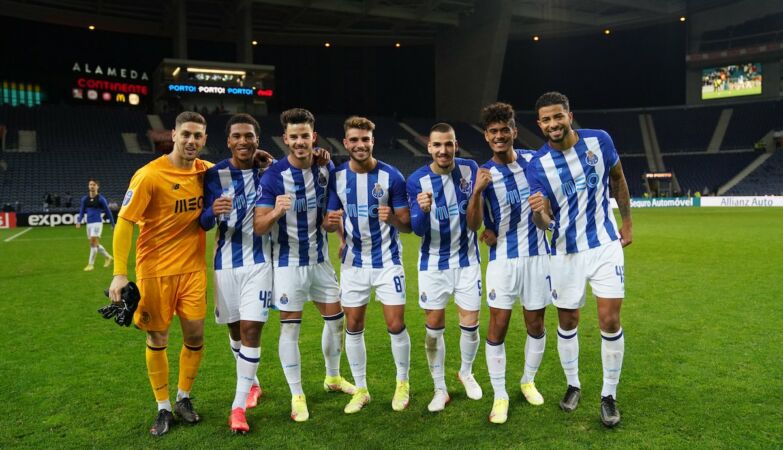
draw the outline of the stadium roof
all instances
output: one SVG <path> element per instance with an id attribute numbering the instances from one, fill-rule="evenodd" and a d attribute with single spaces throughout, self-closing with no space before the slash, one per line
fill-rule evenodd
<path id="1" fill-rule="evenodd" d="M 459 26 L 461 19 L 489 3 L 482 0 L 209 0 L 135 0 L 131 2 L 124 0 L 0 0 L 0 14 L 34 21 L 80 27 L 94 25 L 101 30 L 169 37 L 178 1 L 186 1 L 187 33 L 190 38 L 229 41 L 236 40 L 236 30 L 243 5 L 252 5 L 252 36 L 263 44 L 321 44 L 326 39 L 336 43 L 355 45 L 383 45 L 394 41 L 407 44 L 432 42 L 439 28 Z M 554 36 L 587 34 L 605 29 L 636 28 L 678 19 L 682 15 L 731 3 L 727 0 L 510 0 L 512 10 L 511 39 L 528 39 L 531 35 Z"/>

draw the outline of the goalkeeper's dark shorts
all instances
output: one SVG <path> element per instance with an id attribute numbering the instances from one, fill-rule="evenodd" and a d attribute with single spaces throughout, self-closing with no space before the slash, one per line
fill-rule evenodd
<path id="1" fill-rule="evenodd" d="M 134 323 L 141 329 L 147 331 L 167 331 L 175 313 L 182 319 L 189 320 L 203 320 L 206 315 L 206 287 L 207 283 L 206 270 L 168 276 L 140 279 L 137 282 L 141 295 L 141 300 L 134 316 Z"/>

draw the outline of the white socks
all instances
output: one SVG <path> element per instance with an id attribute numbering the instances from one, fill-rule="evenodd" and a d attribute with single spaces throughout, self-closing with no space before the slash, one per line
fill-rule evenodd
<path id="1" fill-rule="evenodd" d="M 342 338 L 344 318 L 344 314 L 342 311 L 331 316 L 323 316 L 324 321 L 324 325 L 322 333 L 322 349 L 324 357 L 326 369 L 327 376 L 340 376 L 340 357 L 342 350 Z"/>
<path id="2" fill-rule="evenodd" d="M 475 359 L 479 345 L 479 326 L 478 323 L 472 326 L 467 326 L 460 324 L 461 334 L 460 338 L 461 364 L 460 373 L 464 375 L 468 375 L 472 373 L 472 365 Z"/>
<path id="3" fill-rule="evenodd" d="M 567 380 L 567 384 L 577 388 L 581 388 L 578 375 L 578 369 L 579 347 L 577 331 L 578 327 L 571 330 L 564 330 L 558 326 L 558 351 L 560 360 Z"/>
<path id="4" fill-rule="evenodd" d="M 236 341 L 232 339 L 230 333 L 229 336 L 230 347 L 232 351 L 232 354 L 235 360 L 238 358 L 238 354 L 242 345 L 240 340 Z M 253 384 L 261 386 L 258 378 L 257 375 L 255 375 Z"/>
<path id="5" fill-rule="evenodd" d="M 525 357 L 525 365 L 523 375 L 519 383 L 524 384 L 533 382 L 538 369 L 542 360 L 546 345 L 546 331 L 540 336 L 534 337 L 529 334 L 527 334 L 524 353 Z"/>
<path id="6" fill-rule="evenodd" d="M 485 349 L 488 372 L 491 384 L 494 389 L 494 399 L 509 399 L 505 386 L 506 355 L 504 343 L 496 343 L 486 340 Z"/>
<path id="7" fill-rule="evenodd" d="M 100 254 L 106 258 L 110 258 L 111 256 L 102 245 L 97 246 L 97 250 Z"/>
<path id="8" fill-rule="evenodd" d="M 616 400 L 616 392 L 620 377 L 624 354 L 624 334 L 621 327 L 617 332 L 612 333 L 601 331 L 601 353 L 603 369 L 603 385 L 601 395 L 603 397 L 611 395 Z"/>
<path id="9" fill-rule="evenodd" d="M 354 381 L 357 388 L 366 388 L 366 351 L 363 330 L 353 332 L 346 330 L 346 337 L 345 348 L 346 354 Z"/>
<path id="10" fill-rule="evenodd" d="M 93 265 L 95 261 L 96 255 L 98 250 L 97 247 L 92 247 L 91 245 L 90 250 L 88 262 L 89 265 Z"/>
<path id="11" fill-rule="evenodd" d="M 301 380 L 301 374 L 300 353 L 298 343 L 301 324 L 301 319 L 290 319 L 288 320 L 281 320 L 280 334 L 279 339 L 279 356 L 284 373 L 292 395 L 303 395 L 303 390 Z"/>
<path id="12" fill-rule="evenodd" d="M 231 409 L 238 408 L 246 409 L 246 401 L 251 388 L 255 380 L 257 370 L 260 360 L 260 347 L 251 347 L 241 346 L 237 356 L 236 367 L 237 377 L 237 381 L 235 397 Z"/>
<path id="13" fill-rule="evenodd" d="M 436 389 L 447 390 L 445 382 L 445 341 L 443 335 L 446 328 L 433 329 L 426 326 L 425 349 L 430 371 L 433 378 L 434 384 Z"/>
<path id="14" fill-rule="evenodd" d="M 410 337 L 405 327 L 397 334 L 389 333 L 391 342 L 391 349 L 397 371 L 397 375 L 396 379 L 399 381 L 407 381 L 409 376 L 410 356 L 410 347 L 411 349 Z"/>

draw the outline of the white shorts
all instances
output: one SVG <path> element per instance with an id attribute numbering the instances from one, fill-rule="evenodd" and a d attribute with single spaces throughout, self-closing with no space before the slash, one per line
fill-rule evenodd
<path id="1" fill-rule="evenodd" d="M 96 237 L 100 238 L 102 234 L 103 222 L 95 222 L 93 223 L 87 223 L 86 230 L 88 238 Z"/>
<path id="2" fill-rule="evenodd" d="M 312 265 L 303 266 L 275 267 L 274 272 L 274 305 L 278 310 L 286 312 L 298 312 L 303 310 L 304 302 L 312 300 L 321 303 L 334 303 L 339 302 L 339 288 L 335 272 L 329 260 Z"/>
<path id="3" fill-rule="evenodd" d="M 446 308 L 449 298 L 453 295 L 457 305 L 464 310 L 471 311 L 480 311 L 482 294 L 481 273 L 481 266 L 477 264 L 468 267 L 451 269 L 418 272 L 419 306 L 427 310 L 437 310 Z"/>
<path id="4" fill-rule="evenodd" d="M 551 280 L 549 255 L 541 255 L 537 256 L 522 256 L 510 259 L 498 259 L 488 262 L 486 277 L 487 302 L 490 307 L 502 309 L 512 309 L 518 298 L 524 308 L 529 311 L 539 310 L 544 308 L 551 303 Z"/>
<path id="5" fill-rule="evenodd" d="M 371 289 L 375 287 L 376 299 L 385 305 L 404 305 L 406 301 L 405 276 L 403 267 L 399 265 L 394 265 L 385 268 L 343 267 L 341 271 L 340 282 L 340 300 L 343 306 L 352 307 L 368 305 L 370 297 Z"/>
<path id="6" fill-rule="evenodd" d="M 241 267 L 225 269 L 215 271 L 215 319 L 218 324 L 226 324 L 244 320 L 260 322 L 267 322 L 269 315 L 269 311 L 273 298 L 273 282 L 274 276 L 271 262 Z"/>
<path id="7" fill-rule="evenodd" d="M 624 298 L 624 256 L 621 243 L 617 240 L 605 245 L 573 254 L 557 255 L 551 256 L 550 263 L 552 278 L 552 290 L 553 303 L 556 307 L 566 309 L 577 309 L 585 306 L 586 284 L 589 280 L 594 296 L 604 298 Z"/>

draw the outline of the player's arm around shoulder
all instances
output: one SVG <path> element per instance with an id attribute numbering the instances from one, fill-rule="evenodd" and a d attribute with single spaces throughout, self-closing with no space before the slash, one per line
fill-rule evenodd
<path id="1" fill-rule="evenodd" d="M 616 200 L 622 221 L 621 227 L 619 231 L 620 235 L 620 241 L 623 247 L 630 245 L 633 240 L 632 223 L 630 201 L 630 195 L 619 157 L 610 171 L 610 191 L 612 195 Z"/>

